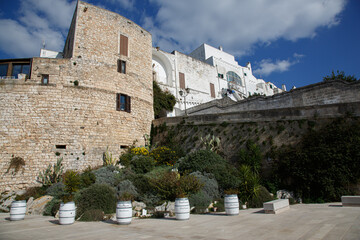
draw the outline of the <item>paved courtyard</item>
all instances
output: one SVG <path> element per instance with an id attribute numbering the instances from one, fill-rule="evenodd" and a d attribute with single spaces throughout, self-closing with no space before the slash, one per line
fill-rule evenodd
<path id="1" fill-rule="evenodd" d="M 255 209 L 241 210 L 239 216 L 227 216 L 222 213 L 199 215 L 192 215 L 188 221 L 178 221 L 173 218 L 165 219 L 138 219 L 134 218 L 131 224 L 124 226 L 118 225 L 111 221 L 105 222 L 76 222 L 72 225 L 58 225 L 58 220 L 52 217 L 36 216 L 26 216 L 24 221 L 9 222 L 9 213 L 0 213 L 0 239 L 14 239 L 18 240 L 25 239 L 68 239 L 143 239 L 241 239 L 245 240 L 254 239 L 327 239 L 360 239 L 360 207 L 342 207 L 340 202 L 330 204 L 306 204 L 292 205 L 289 210 L 276 215 L 264 214 L 262 209 Z"/>

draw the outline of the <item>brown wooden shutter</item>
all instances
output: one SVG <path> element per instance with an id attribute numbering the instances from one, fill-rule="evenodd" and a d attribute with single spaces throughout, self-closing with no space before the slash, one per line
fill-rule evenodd
<path id="1" fill-rule="evenodd" d="M 215 91 L 214 84 L 210 83 L 210 89 L 211 97 L 214 98 L 215 98 Z"/>
<path id="2" fill-rule="evenodd" d="M 117 93 L 116 96 L 116 110 L 119 111 L 120 111 L 121 101 L 120 103 L 121 95 L 122 94 Z"/>
<path id="3" fill-rule="evenodd" d="M 125 35 L 120 35 L 120 54 L 126 56 L 128 56 L 128 37 L 124 36 Z"/>
<path id="4" fill-rule="evenodd" d="M 185 77 L 184 73 L 179 72 L 180 87 L 181 89 L 185 89 Z"/>
<path id="5" fill-rule="evenodd" d="M 130 113 L 131 111 L 131 97 L 130 96 L 126 96 L 126 112 Z"/>

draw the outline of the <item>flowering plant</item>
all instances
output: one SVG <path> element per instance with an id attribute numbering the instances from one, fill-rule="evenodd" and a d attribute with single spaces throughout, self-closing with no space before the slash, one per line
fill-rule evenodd
<path id="1" fill-rule="evenodd" d="M 163 146 L 164 147 L 158 147 L 151 151 L 150 156 L 152 156 L 154 159 L 157 165 L 162 165 L 173 166 L 176 162 L 178 158 L 176 152 L 167 147 Z"/>

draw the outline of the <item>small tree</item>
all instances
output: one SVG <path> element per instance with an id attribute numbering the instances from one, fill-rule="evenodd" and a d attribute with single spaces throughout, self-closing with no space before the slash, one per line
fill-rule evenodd
<path id="1" fill-rule="evenodd" d="M 346 76 L 344 71 L 341 71 L 337 70 L 337 74 L 333 73 L 335 72 L 333 70 L 331 74 L 332 75 L 326 76 L 323 78 L 323 81 L 337 80 L 341 80 L 349 82 L 353 82 L 358 81 L 358 78 L 357 80 L 353 74 L 352 76 L 350 75 Z"/>

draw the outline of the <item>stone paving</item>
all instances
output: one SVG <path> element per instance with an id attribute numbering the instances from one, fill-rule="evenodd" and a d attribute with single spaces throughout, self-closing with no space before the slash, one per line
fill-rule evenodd
<path id="1" fill-rule="evenodd" d="M 188 221 L 178 221 L 173 218 L 161 219 L 140 219 L 134 218 L 130 225 L 121 226 L 112 221 L 102 222 L 76 222 L 72 225 L 58 225 L 58 220 L 52 217 L 36 216 L 25 216 L 25 220 L 14 222 L 9 221 L 9 213 L 0 213 L 0 239 L 14 239 L 18 240 L 25 239 L 34 239 L 38 240 L 46 239 L 142 239 L 248 239 L 329 239 L 360 239 L 360 207 L 342 207 L 340 203 L 331 203 L 329 204 L 305 204 L 291 205 L 290 210 L 277 214 L 264 214 L 263 209 L 255 209 L 241 210 L 239 216 L 227 216 L 223 213 L 198 215 L 192 215 Z"/>

